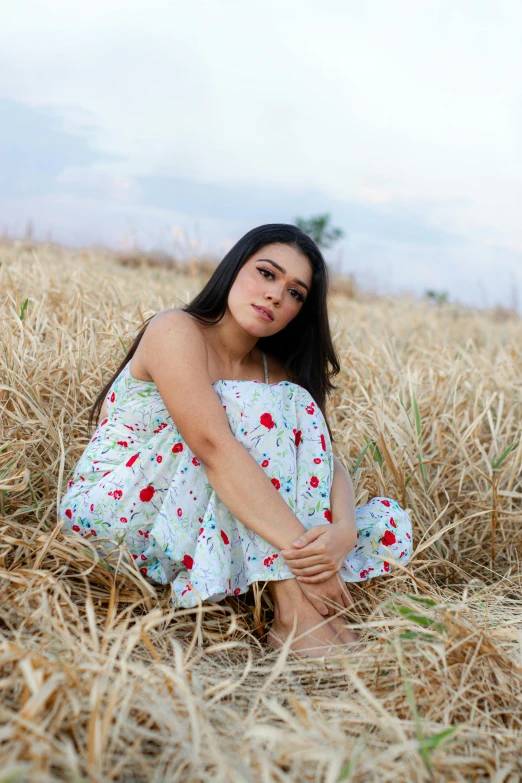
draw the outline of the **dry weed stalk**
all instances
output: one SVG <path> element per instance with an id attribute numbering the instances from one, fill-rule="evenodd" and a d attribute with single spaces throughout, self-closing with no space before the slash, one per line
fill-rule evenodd
<path id="1" fill-rule="evenodd" d="M 20 781 L 314 781 L 515 781 L 521 778 L 522 607 L 520 588 L 522 442 L 520 437 L 521 323 L 515 319 L 493 322 L 481 313 L 400 301 L 366 302 L 333 294 L 330 317 L 344 366 L 330 407 L 337 452 L 353 474 L 359 506 L 375 495 L 391 495 L 412 511 L 416 551 L 410 566 L 387 577 L 351 586 L 356 603 L 348 615 L 371 643 L 365 654 L 323 664 L 293 660 L 287 650 L 267 655 L 258 638 L 270 615 L 270 601 L 253 598 L 174 612 L 168 590 L 151 588 L 122 551 L 117 573 L 89 545 L 61 535 L 55 524 L 61 489 L 87 442 L 86 413 L 102 383 L 120 360 L 140 321 L 157 310 L 187 301 L 202 282 L 185 270 L 122 266 L 109 254 L 4 243 L 0 249 L 1 352 L 0 357 L 0 585 L 1 780 Z"/>

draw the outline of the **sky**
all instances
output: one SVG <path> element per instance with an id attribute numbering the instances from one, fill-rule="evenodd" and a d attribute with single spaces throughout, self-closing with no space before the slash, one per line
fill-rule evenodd
<path id="1" fill-rule="evenodd" d="M 522 4 L 517 0 L 312 0 L 194 0 L 183 2 L 94 0 L 80 4 L 54 0 L 21 0 L 0 13 L 0 232 L 22 237 L 30 219 L 34 236 L 73 246 L 160 249 L 176 254 L 211 253 L 219 258 L 251 227 L 272 222 L 288 223 L 328 212 L 345 237 L 324 254 L 332 269 L 354 274 L 362 289 L 384 294 L 447 292 L 451 301 L 479 307 L 504 305 L 522 310 L 522 46 Z"/>

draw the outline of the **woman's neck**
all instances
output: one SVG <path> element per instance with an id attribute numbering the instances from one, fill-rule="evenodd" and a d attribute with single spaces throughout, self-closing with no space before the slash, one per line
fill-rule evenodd
<path id="1" fill-rule="evenodd" d="M 259 360 L 260 353 L 256 346 L 259 336 L 249 334 L 234 320 L 228 310 L 221 321 L 209 327 L 204 327 L 205 338 L 216 356 L 221 366 L 233 374 L 235 370 L 240 378 L 243 369 Z"/>

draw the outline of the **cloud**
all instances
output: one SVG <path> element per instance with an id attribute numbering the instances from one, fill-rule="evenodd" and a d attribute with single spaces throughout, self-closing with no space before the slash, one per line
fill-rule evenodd
<path id="1" fill-rule="evenodd" d="M 0 193 L 4 195 L 27 195 L 44 194 L 55 190 L 59 175 L 68 166 L 87 166 L 101 162 L 122 160 L 121 156 L 94 151 L 90 146 L 88 139 L 79 134 L 64 130 L 64 124 L 59 112 L 51 107 L 34 106 L 0 97 L 0 147 L 2 154 Z"/>
<path id="2" fill-rule="evenodd" d="M 262 4 L 199 1 L 145 5 L 139 0 L 94 0 L 74 7 L 62 0 L 20 0 L 3 20 L 0 35 L 0 95 L 5 95 L 1 115 L 11 115 L 0 141 L 9 163 L 0 172 L 6 220 L 18 221 L 24 206 L 50 218 L 50 205 L 67 205 L 71 223 L 64 230 L 84 236 L 87 217 L 73 211 L 84 204 L 93 233 L 115 235 L 107 220 L 143 222 L 144 235 L 197 224 L 215 246 L 258 223 L 330 210 L 335 223 L 345 229 L 344 258 L 379 273 L 393 257 L 393 279 L 434 279 L 427 265 L 434 264 L 442 284 L 457 286 L 457 270 L 488 275 L 491 268 L 515 267 L 522 249 L 522 227 L 518 215 L 522 194 L 522 106 L 518 97 L 522 54 L 519 42 L 522 7 L 517 3 L 492 4 L 482 0 L 426 4 L 411 0 L 346 3 L 339 0 L 267 0 Z"/>

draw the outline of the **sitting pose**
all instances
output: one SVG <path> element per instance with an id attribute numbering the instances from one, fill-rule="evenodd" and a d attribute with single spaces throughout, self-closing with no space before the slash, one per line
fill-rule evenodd
<path id="1" fill-rule="evenodd" d="M 272 647 L 281 643 L 295 627 L 294 650 L 314 658 L 339 644 L 349 647 L 358 640 L 339 612 L 353 602 L 345 582 L 359 582 L 393 571 L 393 563 L 408 563 L 412 553 L 411 519 L 395 500 L 379 497 L 356 509 L 350 476 L 332 452 L 331 433 L 325 414 L 326 396 L 335 388 L 329 379 L 341 370 L 331 339 L 327 310 L 327 266 L 314 241 L 290 224 L 268 224 L 249 231 L 226 255 L 200 293 L 186 307 L 163 310 L 146 321 L 123 361 L 94 403 L 89 423 L 98 418 L 98 426 L 77 465 L 59 508 L 64 529 L 91 539 L 105 539 L 117 546 L 124 540 L 142 574 L 159 584 L 171 583 L 174 605 L 186 607 L 245 593 L 253 582 L 267 582 L 274 602 L 274 621 L 266 639 Z"/>

